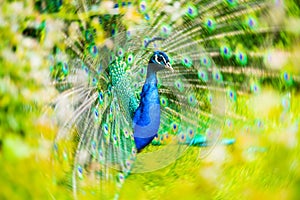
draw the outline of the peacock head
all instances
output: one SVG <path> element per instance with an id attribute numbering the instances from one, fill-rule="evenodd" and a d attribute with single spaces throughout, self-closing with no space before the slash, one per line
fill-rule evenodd
<path id="1" fill-rule="evenodd" d="M 167 54 L 161 51 L 155 51 L 150 59 L 149 64 L 153 64 L 153 69 L 154 67 L 156 71 L 162 70 L 164 69 L 168 69 L 172 71 L 173 73 L 173 69 L 170 63 L 169 56 L 168 58 Z"/>

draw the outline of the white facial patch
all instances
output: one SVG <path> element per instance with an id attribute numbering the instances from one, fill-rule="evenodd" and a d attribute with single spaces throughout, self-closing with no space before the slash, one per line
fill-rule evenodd
<path id="1" fill-rule="evenodd" d="M 165 65 L 167 63 L 164 57 L 162 57 L 164 61 Z"/>
<path id="2" fill-rule="evenodd" d="M 155 60 L 158 64 L 159 63 L 157 53 L 155 56 Z"/>

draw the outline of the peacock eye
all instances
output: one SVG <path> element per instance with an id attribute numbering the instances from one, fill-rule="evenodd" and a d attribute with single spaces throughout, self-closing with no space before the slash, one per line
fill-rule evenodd
<path id="1" fill-rule="evenodd" d="M 155 55 L 155 59 L 156 63 L 160 63 L 159 64 L 163 61 L 163 58 L 159 55 Z"/>
<path id="2" fill-rule="evenodd" d="M 158 60 L 158 62 L 164 61 L 163 60 L 159 55 Z"/>

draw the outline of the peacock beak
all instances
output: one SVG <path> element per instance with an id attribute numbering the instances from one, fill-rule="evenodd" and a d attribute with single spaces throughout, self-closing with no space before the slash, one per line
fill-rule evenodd
<path id="1" fill-rule="evenodd" d="M 168 61 L 165 66 L 165 68 L 170 70 L 171 72 L 175 72 L 174 71 L 170 63 Z"/>

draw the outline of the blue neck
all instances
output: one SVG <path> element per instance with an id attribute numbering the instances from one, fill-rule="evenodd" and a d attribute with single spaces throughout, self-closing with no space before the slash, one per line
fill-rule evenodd
<path id="1" fill-rule="evenodd" d="M 156 71 L 154 70 L 150 67 L 148 67 L 147 72 L 146 81 L 145 79 L 145 84 L 157 85 L 157 82 Z"/>
<path id="2" fill-rule="evenodd" d="M 159 128 L 160 122 L 160 104 L 157 83 L 156 71 L 149 66 L 148 67 L 147 72 L 147 76 L 142 90 L 140 103 L 139 106 L 135 112 L 133 119 L 134 133 L 134 137 L 136 146 L 138 150 L 142 149 L 150 143 L 157 134 Z"/>

